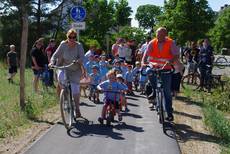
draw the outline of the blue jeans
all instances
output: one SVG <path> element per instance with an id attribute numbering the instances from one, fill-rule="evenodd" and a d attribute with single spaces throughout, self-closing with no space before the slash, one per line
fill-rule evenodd
<path id="1" fill-rule="evenodd" d="M 165 108 L 168 115 L 168 116 L 172 116 L 173 109 L 172 106 L 172 100 L 171 89 L 171 85 L 172 73 L 168 74 L 161 74 L 161 78 L 163 86 L 163 88 L 165 99 Z M 156 74 L 153 73 L 152 75 L 148 75 L 149 79 L 150 82 L 154 91 L 155 91 L 156 87 L 157 79 Z"/>

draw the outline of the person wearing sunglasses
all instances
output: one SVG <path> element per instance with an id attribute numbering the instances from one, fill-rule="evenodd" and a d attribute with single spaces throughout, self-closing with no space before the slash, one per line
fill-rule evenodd
<path id="1" fill-rule="evenodd" d="M 67 65 L 71 63 L 75 60 L 76 62 L 75 64 L 67 69 L 67 76 L 71 83 L 72 92 L 76 106 L 76 111 L 77 117 L 81 117 L 80 108 L 79 109 L 80 93 L 80 82 L 81 76 L 85 73 L 83 65 L 84 55 L 84 51 L 83 47 L 81 43 L 76 41 L 77 33 L 75 29 L 71 29 L 66 33 L 67 39 L 63 41 L 62 41 L 51 58 L 49 66 L 50 65 L 51 66 L 55 64 L 59 66 Z M 57 72 L 58 82 L 61 83 L 64 79 L 64 72 L 59 70 Z M 58 85 L 61 86 L 61 84 Z"/>

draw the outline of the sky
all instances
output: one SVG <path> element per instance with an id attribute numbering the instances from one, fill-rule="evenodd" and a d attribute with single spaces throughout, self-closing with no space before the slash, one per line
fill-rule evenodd
<path id="1" fill-rule="evenodd" d="M 136 12 L 136 8 L 137 10 L 138 6 L 147 4 L 151 4 L 159 6 L 163 6 L 163 4 L 164 0 L 128 0 L 129 6 L 132 8 L 133 12 L 131 16 L 133 19 L 131 23 L 132 26 L 137 27 L 138 27 L 138 22 L 134 19 Z M 230 0 L 208 0 L 209 4 L 210 7 L 215 11 L 219 11 L 221 6 L 223 6 L 225 4 L 230 4 Z"/>

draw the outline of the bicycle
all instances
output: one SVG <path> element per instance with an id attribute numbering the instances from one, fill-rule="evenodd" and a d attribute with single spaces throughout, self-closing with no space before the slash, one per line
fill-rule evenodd
<path id="1" fill-rule="evenodd" d="M 154 68 L 150 66 L 151 69 L 149 73 L 148 71 L 148 75 L 151 76 L 154 74 L 156 75 L 156 87 L 155 89 L 157 109 L 156 110 L 158 114 L 159 118 L 159 123 L 162 124 L 163 132 L 165 132 L 165 119 L 166 115 L 165 106 L 165 98 L 164 93 L 163 82 L 161 78 L 161 75 L 164 74 L 169 74 L 174 72 L 174 68 L 172 65 L 172 69 L 168 70 L 164 70 L 165 64 L 163 67 L 159 68 Z"/>
<path id="2" fill-rule="evenodd" d="M 202 88 L 200 84 L 201 84 L 201 76 L 199 72 L 198 71 L 194 71 L 196 72 L 190 73 L 182 77 L 181 84 L 182 88 L 185 89 L 198 90 L 196 89 Z M 211 89 L 216 88 L 220 86 L 223 92 L 224 88 L 224 81 L 221 80 L 221 75 L 215 75 L 211 74 L 211 69 L 207 69 L 206 72 L 207 75 L 206 80 L 204 84 L 204 88 L 206 88 L 210 93 L 211 91 Z M 207 68 L 213 67 L 210 65 L 206 65 Z"/>
<path id="3" fill-rule="evenodd" d="M 219 69 L 223 69 L 227 66 L 228 66 L 230 62 L 228 61 L 225 55 L 222 55 L 220 56 L 216 59 L 215 64 Z"/>
<path id="4" fill-rule="evenodd" d="M 64 125 L 66 129 L 70 129 L 74 121 L 76 122 L 76 113 L 75 111 L 76 107 L 73 98 L 72 93 L 71 84 L 69 80 L 67 75 L 66 74 L 66 69 L 70 67 L 76 63 L 76 61 L 74 61 L 68 65 L 62 66 L 57 66 L 55 65 L 51 66 L 51 69 L 56 69 L 63 70 L 64 74 L 64 80 L 61 84 L 62 89 L 61 90 L 59 100 L 60 98 L 60 108 L 62 120 Z"/>
<path id="5" fill-rule="evenodd" d="M 114 100 L 110 100 L 105 98 L 106 110 L 105 118 L 106 122 L 107 127 L 108 126 L 111 125 L 111 122 L 114 122 L 114 118 L 116 115 L 116 105 L 119 105 L 119 109 L 121 109 L 121 105 L 120 100 L 117 102 L 116 100 L 117 95 L 120 95 L 124 92 L 120 91 L 100 90 L 100 91 L 104 93 L 104 92 L 107 93 L 105 92 L 111 93 L 115 93 Z M 122 120 L 121 117 L 118 117 L 119 122 L 120 121 Z M 115 103 L 119 103 L 117 104 Z"/>

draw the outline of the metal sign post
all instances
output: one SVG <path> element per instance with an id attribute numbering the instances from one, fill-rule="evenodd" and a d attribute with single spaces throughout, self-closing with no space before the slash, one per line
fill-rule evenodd
<path id="1" fill-rule="evenodd" d="M 80 38 L 80 30 L 84 30 L 85 28 L 85 22 L 83 22 L 86 16 L 86 9 L 84 7 L 80 6 L 75 6 L 71 8 L 70 13 L 71 18 L 76 22 L 72 24 L 72 28 L 75 28 L 76 29 L 78 34 L 77 37 L 78 42 Z M 77 0 L 77 3 L 80 4 L 82 3 L 82 0 Z"/>

